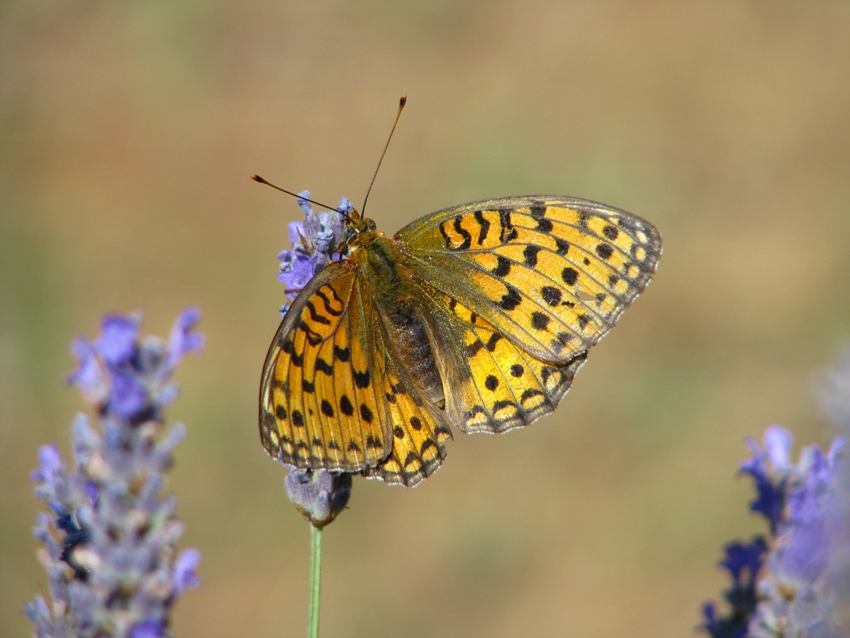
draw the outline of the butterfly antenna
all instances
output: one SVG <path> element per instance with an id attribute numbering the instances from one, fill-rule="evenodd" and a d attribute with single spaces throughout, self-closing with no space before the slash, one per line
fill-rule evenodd
<path id="1" fill-rule="evenodd" d="M 282 192 L 295 197 L 300 200 L 306 201 L 331 211 L 340 213 L 347 217 L 347 213 L 342 212 L 336 207 L 332 207 L 312 199 L 304 197 L 298 194 L 280 187 L 266 180 L 260 176 L 252 173 L 251 179 L 263 184 L 267 185 Z"/>
<path id="2" fill-rule="evenodd" d="M 361 214 L 365 214 L 366 203 L 377 175 L 398 122 L 403 109 L 406 105 L 407 97 L 406 95 L 402 95 L 399 102 L 399 105 L 396 117 L 386 143 L 374 173 L 362 205 Z"/>

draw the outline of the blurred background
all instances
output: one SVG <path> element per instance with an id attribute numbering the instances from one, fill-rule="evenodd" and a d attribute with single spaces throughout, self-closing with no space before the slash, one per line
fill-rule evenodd
<path id="1" fill-rule="evenodd" d="M 776 422 L 792 430 L 800 444 L 828 444 L 833 435 L 812 399 L 814 375 L 850 336 L 850 4 L 843 2 L 404 2 L 6 2 L 0 3 L 0 546 L 0 625 L 7 636 L 30 633 L 21 608 L 47 585 L 30 532 L 39 506 L 29 481 L 39 445 L 54 441 L 68 454 L 70 423 L 83 401 L 63 380 L 74 365 L 67 346 L 78 333 L 94 337 L 103 312 L 142 311 L 145 333 L 165 335 L 178 312 L 190 303 L 202 308 L 207 351 L 186 360 L 176 376 L 183 392 L 168 414 L 190 429 L 169 481 L 187 528 L 181 545 L 200 548 L 202 586 L 181 598 L 174 625 L 175 636 L 300 636 L 307 631 L 309 529 L 283 495 L 284 470 L 262 451 L 256 425 L 258 379 L 283 299 L 275 255 L 288 245 L 286 224 L 302 217 L 296 201 L 248 179 L 252 172 L 328 203 L 347 195 L 359 208 L 403 92 L 410 98 L 369 202 L 368 212 L 388 234 L 431 210 L 482 198 L 556 192 L 599 200 L 642 215 L 660 227 L 665 244 L 659 272 L 646 293 L 594 353 L 558 411 L 524 431 L 496 437 L 455 435 L 445 467 L 414 491 L 356 478 L 350 509 L 326 530 L 322 627 L 325 636 L 691 636 L 704 600 L 718 597 L 727 580 L 716 566 L 724 542 L 766 531 L 747 509 L 753 488 L 735 473 L 746 453 L 745 438 Z"/>

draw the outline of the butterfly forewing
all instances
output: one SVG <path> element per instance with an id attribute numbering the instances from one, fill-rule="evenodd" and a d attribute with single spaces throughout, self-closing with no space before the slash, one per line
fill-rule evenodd
<path id="1" fill-rule="evenodd" d="M 537 358 L 554 362 L 566 362 L 598 341 L 649 282 L 661 252 L 660 236 L 652 225 L 631 214 L 587 200 L 547 196 L 484 200 L 431 214 L 402 229 L 395 237 L 416 273 L 434 287 L 453 298 L 490 322 L 497 331 Z"/>
<path id="2" fill-rule="evenodd" d="M 260 402 L 260 425 L 262 442 L 268 452 L 285 463 L 302 469 L 321 468 L 353 472 L 376 464 L 388 454 L 392 444 L 388 435 L 390 424 L 383 391 L 373 377 L 373 365 L 376 349 L 371 332 L 371 303 L 363 297 L 357 273 L 348 262 L 337 262 L 329 265 L 314 278 L 296 299 L 282 323 L 269 351 L 263 373 Z"/>

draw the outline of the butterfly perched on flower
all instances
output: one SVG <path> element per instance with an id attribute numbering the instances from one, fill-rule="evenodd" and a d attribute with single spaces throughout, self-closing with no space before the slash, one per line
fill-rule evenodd
<path id="1" fill-rule="evenodd" d="M 347 206 L 338 243 L 326 236 L 325 252 L 335 255 L 309 280 L 289 307 L 269 349 L 262 375 L 259 418 L 262 443 L 270 455 L 295 468 L 359 473 L 395 484 L 416 485 L 441 466 L 452 426 L 464 432 L 503 432 L 526 425 L 552 411 L 570 387 L 591 346 L 598 342 L 649 283 L 661 254 L 661 236 L 655 227 L 641 218 L 609 206 L 573 197 L 536 195 L 478 201 L 434 212 L 409 224 L 389 239 L 371 221 Z M 311 260 L 321 252 L 308 242 L 300 258 Z"/>

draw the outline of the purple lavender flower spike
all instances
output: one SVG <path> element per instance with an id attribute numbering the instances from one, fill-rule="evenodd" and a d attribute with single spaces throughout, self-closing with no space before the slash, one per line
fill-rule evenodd
<path id="1" fill-rule="evenodd" d="M 846 459 L 837 464 L 837 483 L 835 490 L 834 506 L 828 511 L 827 528 L 835 548 L 830 560 L 829 577 L 838 599 L 844 601 L 845 610 L 850 600 L 850 464 Z M 850 438 L 850 342 L 839 349 L 835 362 L 826 369 L 821 371 L 816 375 L 814 388 L 819 407 L 833 428 L 843 436 L 842 443 Z M 831 459 L 835 459 L 840 455 L 846 457 L 847 453 L 842 450 L 843 445 L 838 446 L 834 444 L 827 455 Z"/>
<path id="2" fill-rule="evenodd" d="M 704 629 L 714 638 L 774 638 L 778 637 L 811 638 L 837 638 L 839 630 L 832 617 L 834 596 L 827 572 L 836 540 L 829 528 L 829 514 L 835 503 L 835 486 L 840 453 L 846 443 L 837 438 L 826 455 L 815 444 L 803 450 L 798 463 L 791 462 L 792 435 L 780 426 L 771 426 L 765 431 L 763 449 L 753 440 L 747 441 L 753 456 L 741 465 L 741 470 L 754 478 L 757 495 L 750 508 L 765 517 L 770 525 L 771 540 L 760 546 L 727 545 L 726 559 L 721 563 L 730 571 L 735 585 L 725 593 L 732 609 L 726 617 L 720 617 L 711 603 L 703 607 Z"/>
<path id="3" fill-rule="evenodd" d="M 201 556 L 195 549 L 186 550 L 175 559 L 175 546 L 184 526 L 175 516 L 176 498 L 161 495 L 167 470 L 173 463 L 172 451 L 186 433 L 181 423 L 166 427 L 162 409 L 175 396 L 176 388 L 171 380 L 175 367 L 184 355 L 201 349 L 204 337 L 191 331 L 200 316 L 196 309 L 188 309 L 177 318 L 168 343 L 156 338 L 139 338 L 139 317 L 114 315 L 104 318 L 100 336 L 92 342 L 80 337 L 73 346 L 80 368 L 69 377 L 95 409 L 96 421 L 79 414 L 73 425 L 73 466 L 66 466 L 54 445 L 39 449 L 39 467 L 32 475 L 38 497 L 49 504 L 50 513 L 39 514 L 33 535 L 44 545 L 39 556 L 48 573 L 50 602 L 41 597 L 26 605 L 26 615 L 34 622 L 36 637 L 123 635 L 143 638 L 168 636 L 172 608 L 182 592 L 198 584 L 196 570 Z"/>

